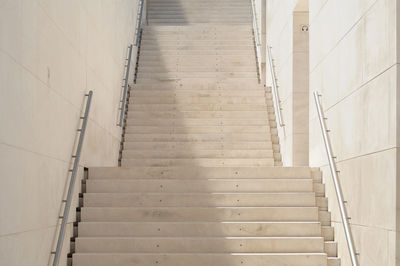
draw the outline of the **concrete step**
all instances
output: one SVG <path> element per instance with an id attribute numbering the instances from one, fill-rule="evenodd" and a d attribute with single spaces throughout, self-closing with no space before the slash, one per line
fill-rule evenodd
<path id="1" fill-rule="evenodd" d="M 171 72 L 175 73 L 186 74 L 184 75 L 195 73 L 207 73 L 213 70 L 216 74 L 220 73 L 233 72 L 239 72 L 239 73 L 243 72 L 247 73 L 248 72 L 256 72 L 256 63 L 249 66 L 232 65 L 224 66 L 218 65 L 210 66 L 200 63 L 196 65 L 190 66 L 177 64 L 172 66 L 168 66 L 162 62 L 156 62 L 158 66 L 143 66 L 143 63 L 138 69 L 138 75 L 141 75 L 143 73 L 167 73 Z"/>
<path id="2" fill-rule="evenodd" d="M 179 133 L 177 134 L 185 133 L 192 134 L 192 133 L 196 134 L 203 133 L 223 133 L 221 132 L 230 133 L 251 133 L 266 134 L 270 134 L 270 126 L 252 126 L 248 127 L 242 126 L 195 126 L 187 127 L 168 125 L 164 126 L 127 126 L 125 129 L 125 133 L 129 134 L 130 133 L 148 133 L 157 132 L 162 134 L 167 133 Z"/>
<path id="3" fill-rule="evenodd" d="M 203 25 L 187 26 L 183 25 L 179 26 L 148 26 L 144 25 L 143 30 L 147 32 L 169 32 L 173 31 L 178 32 L 199 32 L 197 31 L 204 32 L 225 32 L 229 30 L 232 30 L 233 27 L 231 25 Z M 239 27 L 234 27 L 236 29 L 235 33 L 239 35 L 243 32 L 248 32 L 252 33 L 252 26 L 237 26 Z M 211 8 L 209 12 L 212 12 Z"/>
<path id="4" fill-rule="evenodd" d="M 337 243 L 333 241 L 328 241 L 324 243 L 324 250 L 326 254 L 327 252 L 328 257 L 337 257 L 338 254 L 337 249 Z"/>
<path id="5" fill-rule="evenodd" d="M 227 193 L 238 192 L 243 193 L 312 193 L 312 179 L 251 179 L 250 178 L 242 179 L 235 178 L 229 179 L 199 179 L 192 179 L 188 177 L 179 179 L 151 178 L 120 179 L 116 176 L 108 179 L 90 179 L 86 181 L 86 187 L 87 193 L 163 193 Z"/>
<path id="6" fill-rule="evenodd" d="M 215 104 L 205 104 L 193 105 L 171 104 L 137 104 L 135 105 L 129 106 L 129 110 L 136 111 L 195 111 L 266 111 L 270 112 L 272 108 L 261 104 L 256 105 L 246 104 L 227 104 L 223 105 Z"/>
<path id="7" fill-rule="evenodd" d="M 166 49 L 160 50 L 155 47 L 152 49 L 146 49 L 140 50 L 140 56 L 144 55 L 163 56 L 172 55 L 179 56 L 177 55 L 186 56 L 190 55 L 194 56 L 203 55 L 213 56 L 211 55 L 218 56 L 227 56 L 228 59 L 232 56 L 247 56 L 250 58 L 254 58 L 255 54 L 254 53 L 254 47 L 251 46 L 245 46 L 248 48 L 244 48 L 243 45 L 241 49 L 232 49 L 236 47 L 231 47 L 231 49 L 227 49 L 221 48 L 217 50 L 213 49 L 206 49 L 206 47 L 203 49 Z M 253 51 L 249 48 L 252 47 Z"/>
<path id="8" fill-rule="evenodd" d="M 235 81 L 254 83 L 258 83 L 258 78 L 251 78 L 235 77 L 225 78 L 221 77 L 217 78 L 218 77 L 212 78 L 200 78 L 196 77 L 181 78 L 183 77 L 177 78 L 160 78 L 162 77 L 146 78 L 142 77 L 137 79 L 136 84 L 162 83 L 169 84 L 167 83 L 172 83 L 179 84 L 178 87 L 181 84 L 191 83 L 194 81 L 201 83 L 217 83 L 215 84 L 222 83 L 234 83 Z"/>
<path id="9" fill-rule="evenodd" d="M 330 266 L 341 266 L 341 262 L 340 258 L 334 257 L 328 257 L 328 260 L 327 265 Z"/>
<path id="10" fill-rule="evenodd" d="M 200 91 L 188 90 L 175 90 L 171 91 L 165 90 L 137 90 L 133 89 L 131 92 L 131 97 L 265 97 L 265 92 L 261 90 L 246 90 L 248 91 L 234 90 L 229 91 L 227 90 L 204 90 Z"/>
<path id="11" fill-rule="evenodd" d="M 274 158 L 254 158 L 248 159 L 238 158 L 240 159 L 232 158 L 196 158 L 182 159 L 184 158 L 160 159 L 157 158 L 153 159 L 149 158 L 141 159 L 127 159 L 123 158 L 121 162 L 121 166 L 125 167 L 140 166 L 193 166 L 216 167 L 243 166 L 251 167 L 262 166 L 274 166 Z"/>
<path id="12" fill-rule="evenodd" d="M 187 105 L 192 104 L 219 104 L 223 105 L 230 104 L 252 104 L 259 105 L 265 103 L 265 97 L 253 97 L 249 96 L 241 97 L 216 97 L 218 96 L 212 97 L 181 97 L 177 95 L 172 97 L 135 97 L 130 99 L 130 103 L 137 104 L 183 104 Z"/>
<path id="13" fill-rule="evenodd" d="M 237 43 L 232 43 L 228 45 L 227 43 L 223 44 L 211 43 L 203 43 L 203 42 L 195 44 L 189 45 L 185 45 L 185 43 L 181 43 L 177 42 L 178 43 L 172 43 L 168 45 L 161 43 L 154 43 L 151 45 L 145 45 L 141 46 L 141 51 L 154 50 L 162 51 L 167 50 L 174 50 L 178 51 L 183 50 L 209 50 L 215 53 L 217 53 L 221 50 L 225 51 L 229 51 L 234 50 L 232 51 L 240 50 L 251 51 L 255 48 L 253 43 L 249 42 L 245 44 Z"/>
<path id="14" fill-rule="evenodd" d="M 107 253 L 102 254 L 90 253 L 73 254 L 74 266 L 111 266 L 148 266 L 156 264 L 166 266 L 202 266 L 206 265 L 211 266 L 219 266 L 223 265 L 238 266 L 263 266 L 267 265 L 282 266 L 327 266 L 327 258 L 325 253 L 243 253 L 203 254 L 199 253 L 185 254 L 157 253 L 153 254 L 145 253 L 124 254 L 120 253 L 115 254 Z"/>
<path id="15" fill-rule="evenodd" d="M 309 167 L 236 167 L 227 167 L 223 168 L 217 167 L 136 167 L 132 168 L 116 167 L 93 167 L 89 168 L 89 181 L 95 179 L 113 178 L 118 179 L 150 178 L 175 179 L 182 178 L 199 179 L 233 179 L 237 178 L 242 179 L 311 179 L 312 183 L 312 174 Z"/>
<path id="16" fill-rule="evenodd" d="M 270 115 L 269 115 L 267 111 L 204 111 L 144 111 L 140 111 L 132 110 L 128 112 L 128 119 L 145 118 L 169 118 L 180 119 L 178 118 L 187 119 L 197 118 L 204 119 L 213 119 L 217 118 L 226 119 L 246 119 L 250 118 L 255 119 L 268 119 Z"/>
<path id="17" fill-rule="evenodd" d="M 155 208 L 143 207 L 81 207 L 81 221 L 86 222 L 121 222 L 144 221 L 167 221 L 171 222 L 184 221 L 210 221 L 214 222 L 219 221 L 292 221 L 300 222 L 305 221 L 310 222 L 314 222 L 318 221 L 318 207 L 159 207 Z"/>
<path id="18" fill-rule="evenodd" d="M 153 142 L 124 142 L 123 147 L 124 150 L 161 150 L 159 151 L 168 150 L 181 150 L 185 149 L 194 151 L 199 150 L 222 150 L 222 151 L 235 149 L 246 150 L 258 150 L 262 149 L 269 150 L 273 149 L 273 145 L 272 142 L 219 142 L 175 142 Z"/>
<path id="19" fill-rule="evenodd" d="M 204 59 L 199 59 L 188 61 L 184 61 L 183 57 L 173 54 L 169 54 L 165 55 L 161 54 L 154 54 L 153 56 L 141 56 L 138 71 L 142 73 L 146 71 L 150 73 L 163 72 L 161 73 L 167 72 L 176 73 L 187 72 L 189 73 L 197 71 L 202 73 L 206 72 L 216 72 L 220 73 L 237 71 L 238 72 L 254 72 L 254 69 L 257 65 L 255 58 L 251 57 L 244 61 L 240 62 L 234 58 L 228 58 L 223 61 L 219 59 L 220 57 L 212 54 L 208 55 L 204 55 Z M 230 57 L 228 54 L 226 57 Z"/>
<path id="20" fill-rule="evenodd" d="M 223 82 L 214 82 L 214 80 L 200 79 L 185 79 L 183 80 L 175 81 L 170 81 L 156 82 L 144 84 L 134 84 L 134 89 L 140 89 L 149 90 L 154 89 L 158 90 L 163 89 L 197 90 L 201 91 L 204 90 L 216 90 L 214 89 L 223 90 L 241 90 L 245 91 L 248 89 L 258 89 L 263 90 L 259 83 L 257 79 L 256 79 L 251 82 L 247 79 L 243 80 L 235 79 L 234 82 L 227 80 Z"/>
<path id="21" fill-rule="evenodd" d="M 212 64 L 227 65 L 234 63 L 238 65 L 253 65 L 256 61 L 256 57 L 249 57 L 245 55 L 238 55 L 234 54 L 230 55 L 223 55 L 215 53 L 211 54 L 197 55 L 190 55 L 168 52 L 158 52 L 155 54 L 150 54 L 148 53 L 140 54 L 140 66 L 145 66 L 144 63 L 150 63 L 154 62 L 158 63 L 162 62 L 166 64 L 178 64 L 192 66 L 197 64 L 202 63 L 210 65 Z M 161 40 L 149 40 L 152 42 L 158 42 Z"/>
<path id="22" fill-rule="evenodd" d="M 143 78 L 162 79 L 169 78 L 173 78 L 177 79 L 182 78 L 257 78 L 257 72 L 253 71 L 249 72 L 218 72 L 212 71 L 214 72 L 172 72 L 148 73 L 144 73 L 142 72 L 138 73 L 138 78 L 142 79 Z"/>
<path id="23" fill-rule="evenodd" d="M 180 158 L 184 159 L 191 158 L 237 158 L 237 159 L 241 158 L 245 159 L 254 158 L 273 158 L 273 153 L 272 149 L 270 150 L 206 150 L 174 150 L 163 150 L 162 152 L 155 150 L 124 150 L 122 156 L 123 159 L 127 159 L 164 158 L 162 159 L 171 158 Z"/>
<path id="24" fill-rule="evenodd" d="M 165 141 L 166 142 L 170 141 L 177 142 L 188 142 L 219 141 L 223 142 L 226 141 L 231 142 L 242 141 L 246 142 L 247 141 L 271 141 L 271 136 L 267 134 L 247 133 L 207 133 L 193 134 L 189 133 L 183 134 L 176 133 L 172 134 L 145 134 L 139 133 L 133 134 L 125 134 L 124 139 L 126 141 L 133 142 L 150 141 L 161 142 Z"/>
<path id="25" fill-rule="evenodd" d="M 190 127 L 195 126 L 243 126 L 247 125 L 252 126 L 269 126 L 270 124 L 267 118 L 263 119 L 233 119 L 219 118 L 209 119 L 193 118 L 189 119 L 189 118 L 184 119 L 180 118 L 164 118 L 166 119 L 158 118 L 139 118 L 131 119 L 128 117 L 126 122 L 127 126 L 168 126 L 181 127 L 186 126 Z"/>
<path id="26" fill-rule="evenodd" d="M 315 207 L 315 197 L 314 193 L 237 193 L 175 193 L 146 193 L 141 192 L 137 193 L 84 193 L 84 206 L 87 207 L 172 207 L 210 207 L 214 206 L 225 207 L 279 207 L 277 206 L 299 207 L 304 206 L 311 207 Z"/>
<path id="27" fill-rule="evenodd" d="M 148 21 L 150 25 L 191 25 L 201 23 L 229 24 L 237 24 L 246 25 L 252 23 L 252 19 L 249 15 L 245 16 L 241 14 L 222 17 L 214 16 L 206 16 L 202 17 L 198 16 L 188 17 L 180 14 L 178 10 L 173 12 L 164 17 L 162 14 L 158 14 L 157 18 L 154 17 L 152 18 L 149 17 Z M 176 15 L 174 17 L 170 15 Z"/>
<path id="28" fill-rule="evenodd" d="M 297 237 L 310 236 L 321 236 L 321 227 L 319 222 L 259 222 L 80 222 L 78 228 L 80 237 L 169 237 L 173 236 L 178 237 L 211 237 L 220 236 L 224 237 L 231 236 L 263 236 L 276 237 L 293 236 Z"/>
<path id="29" fill-rule="evenodd" d="M 322 236 L 324 237 L 325 241 L 333 241 L 334 239 L 334 228 L 329 226 L 324 226 L 321 228 Z"/>
<path id="30" fill-rule="evenodd" d="M 76 252 L 81 253 L 124 253 L 141 252 L 146 253 L 148 252 L 173 253 L 177 252 L 182 253 L 214 253 L 237 252 L 252 252 L 256 253 L 265 252 L 284 252 L 291 253 L 314 252 L 323 252 L 323 239 L 320 237 L 206 237 L 184 237 L 137 237 L 133 238 L 125 237 L 78 237 L 76 240 Z"/>
<path id="31" fill-rule="evenodd" d="M 169 35 L 157 32 L 156 33 L 146 32 L 142 33 L 142 40 L 150 41 L 174 41 L 178 40 L 187 41 L 203 40 L 208 41 L 246 41 L 251 40 L 254 38 L 251 31 L 248 32 L 241 35 L 240 36 L 234 33 L 224 32 L 226 33 L 214 33 L 208 34 L 205 32 L 190 32 L 183 34 L 177 33 L 173 33 Z M 177 14 L 172 14 L 173 17 Z"/>
<path id="32" fill-rule="evenodd" d="M 228 40 L 193 40 L 189 39 L 185 40 L 158 40 L 155 44 L 154 40 L 148 40 L 144 37 L 141 42 L 142 47 L 143 46 L 156 46 L 160 47 L 165 46 L 234 46 L 241 45 L 250 46 L 254 45 L 254 41 L 250 38 L 249 38 L 242 40 L 234 40 L 236 39 Z"/>
<path id="33" fill-rule="evenodd" d="M 167 12 L 160 11 L 152 9 L 148 14 L 149 16 L 149 20 L 166 18 L 173 19 L 175 18 L 180 19 L 190 20 L 203 18 L 216 20 L 217 21 L 229 21 L 233 19 L 246 19 L 251 21 L 252 17 L 250 13 L 246 10 L 236 12 L 222 13 L 211 12 L 207 14 L 197 13 L 191 12 L 190 17 L 181 10 L 177 10 L 171 11 L 167 10 Z"/>

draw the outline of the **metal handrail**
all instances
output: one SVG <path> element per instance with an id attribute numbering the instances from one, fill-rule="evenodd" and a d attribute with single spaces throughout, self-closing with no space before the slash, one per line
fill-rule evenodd
<path id="1" fill-rule="evenodd" d="M 93 92 L 89 91 L 90 92 L 84 96 L 88 98 L 86 104 L 85 112 L 83 117 L 79 117 L 82 121 L 82 125 L 78 132 L 80 132 L 79 140 L 76 152 L 76 154 L 72 156 L 74 160 L 73 168 L 68 171 L 72 172 L 69 186 L 67 196 L 67 198 L 63 201 L 65 204 L 63 215 L 58 218 L 62 220 L 57 242 L 56 251 L 51 252 L 54 254 L 53 266 L 57 266 L 59 262 L 61 254 L 62 247 L 65 235 L 65 231 L 68 219 L 69 212 L 71 205 L 73 195 L 73 191 L 79 166 L 79 162 L 85 134 L 92 98 Z"/>
<path id="2" fill-rule="evenodd" d="M 140 3 L 140 11 L 138 20 L 137 31 L 136 40 L 135 45 L 138 47 L 141 40 L 142 30 L 142 25 L 143 9 L 145 0 L 141 0 Z M 146 20 L 148 19 L 146 15 Z"/>
<path id="3" fill-rule="evenodd" d="M 130 69 L 133 46 L 132 43 L 129 47 L 128 57 L 127 60 L 126 71 L 124 81 L 124 86 L 123 97 L 121 101 L 121 105 L 120 112 L 121 110 L 120 116 L 120 120 L 118 126 L 122 127 L 125 115 L 125 113 L 127 98 L 128 86 Z"/>
<path id="4" fill-rule="evenodd" d="M 257 70 L 259 81 L 261 81 L 261 71 L 262 67 L 261 64 L 262 64 L 261 60 L 261 43 L 258 25 L 257 21 L 257 17 L 255 5 L 255 1 L 253 0 L 251 0 L 252 11 L 253 19 L 253 31 L 255 42 L 256 56 L 257 66 Z"/>
<path id="5" fill-rule="evenodd" d="M 329 130 L 327 130 L 325 122 L 326 118 L 324 116 L 322 108 L 319 99 L 320 95 L 316 92 L 313 93 L 319 119 L 326 151 L 329 163 L 333 181 L 335 188 L 336 193 L 340 212 L 345 234 L 349 252 L 353 266 L 358 266 L 357 255 L 358 255 L 355 250 L 354 243 L 352 236 L 351 228 L 349 224 L 348 219 L 346 208 L 344 204 L 347 202 L 343 200 L 343 195 L 338 175 L 338 171 L 336 165 L 335 158 L 332 153 L 332 149 L 330 140 L 328 134 Z"/>
<path id="6" fill-rule="evenodd" d="M 280 105 L 281 102 L 279 98 L 279 94 L 278 89 L 276 76 L 272 58 L 271 46 L 267 46 L 268 52 L 268 56 L 271 74 L 272 84 L 273 85 L 272 87 L 274 102 L 275 112 L 278 119 L 277 119 L 279 124 L 281 127 L 285 126 L 285 125 L 282 118 L 282 112 L 281 114 L 282 109 Z"/>

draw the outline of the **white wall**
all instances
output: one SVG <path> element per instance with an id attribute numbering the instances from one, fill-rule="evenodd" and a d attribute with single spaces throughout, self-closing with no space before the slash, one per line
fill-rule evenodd
<path id="1" fill-rule="evenodd" d="M 66 185 L 69 165 L 81 111 L 84 103 L 84 94 L 90 90 L 94 91 L 93 102 L 80 166 L 117 166 L 120 135 L 120 128 L 116 127 L 120 97 L 126 46 L 133 41 L 136 11 L 136 1 L 126 0 L 107 1 L 71 0 L 2 0 L 0 6 L 0 161 L 0 266 L 20 266 L 25 265 L 40 266 L 48 264 L 55 234 L 55 227 L 60 210 L 62 194 Z M 64 253 L 60 266 L 66 264 L 65 255 L 69 248 L 70 224 L 67 232 Z M 75 201 L 69 221 L 73 221 L 75 217 Z M 75 193 L 76 201 L 80 182 L 77 182 Z"/>
<path id="2" fill-rule="evenodd" d="M 267 31 L 266 33 L 268 45 L 272 46 L 272 58 L 274 59 L 275 71 L 278 85 L 279 97 L 281 101 L 282 116 L 285 127 L 278 127 L 279 138 L 281 149 L 283 164 L 287 166 L 300 165 L 308 165 L 308 121 L 307 117 L 308 109 L 308 32 L 301 32 L 301 25 L 308 25 L 308 12 L 306 8 L 308 5 L 308 1 L 286 0 L 269 0 L 267 3 Z M 267 85 L 272 87 L 269 64 L 267 67 Z"/>
<path id="3" fill-rule="evenodd" d="M 360 254 L 360 265 L 367 266 L 383 265 L 388 266 L 400 265 L 398 258 L 400 250 L 398 242 L 399 222 L 397 207 L 399 203 L 398 180 L 398 124 L 399 117 L 398 70 L 399 6 L 395 0 L 310 0 L 309 5 L 309 83 L 309 154 L 311 167 L 322 167 L 335 231 L 335 237 L 339 245 L 339 255 L 344 266 L 351 265 L 349 258 L 337 205 L 337 201 L 328 166 L 320 128 L 316 113 L 312 92 L 318 90 L 322 95 L 322 103 L 326 116 L 334 152 L 336 156 L 345 199 L 346 199 L 357 250 Z M 297 0 L 267 0 L 268 5 L 267 30 L 267 38 L 272 45 L 280 87 L 284 119 L 287 126 L 287 135 L 293 134 L 292 120 L 297 116 L 291 107 L 291 96 L 295 67 L 292 63 L 293 39 L 293 13 Z M 281 150 L 285 165 L 290 165 L 293 153 L 291 139 L 280 138 L 282 146 Z"/>
<path id="4" fill-rule="evenodd" d="M 338 164 L 344 194 L 347 204 L 355 239 L 355 246 L 360 254 L 360 265 L 366 266 L 385 265 L 389 266 L 396 265 L 396 240 L 397 220 L 396 214 L 397 176 L 396 171 L 398 158 L 396 129 L 398 116 L 396 110 L 398 103 L 398 68 L 396 56 L 396 18 L 398 14 L 395 0 L 365 0 L 361 1 L 333 0 L 310 0 L 310 91 L 318 90 L 323 94 L 322 102 L 328 118 L 327 123 Z M 339 246 L 339 254 L 342 258 L 342 265 L 350 265 L 334 192 L 314 106 L 310 107 L 310 165 L 322 167 L 324 174 L 332 217 Z"/>

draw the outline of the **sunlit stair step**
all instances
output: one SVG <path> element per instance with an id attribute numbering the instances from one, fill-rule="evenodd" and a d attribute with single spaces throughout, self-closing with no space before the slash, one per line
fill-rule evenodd
<path id="1" fill-rule="evenodd" d="M 86 181 L 86 188 L 88 193 L 141 193 L 151 192 L 178 193 L 205 193 L 203 192 L 226 193 L 238 192 L 247 193 L 253 192 L 264 193 L 268 192 L 281 193 L 313 193 L 312 183 L 312 179 L 284 179 L 280 178 L 270 179 L 239 179 L 235 178 L 229 179 L 223 179 L 219 178 L 213 179 L 190 179 L 189 175 L 187 178 L 176 179 L 168 178 L 142 178 L 118 179 L 118 177 L 111 177 L 108 179 L 94 179 Z"/>
<path id="2" fill-rule="evenodd" d="M 188 165 L 210 167 L 216 167 L 218 166 L 222 167 L 231 166 L 249 166 L 253 167 L 260 166 L 274 166 L 274 158 L 253 158 L 249 159 L 241 158 L 196 158 L 182 159 L 178 158 L 170 159 L 157 159 L 159 158 L 152 159 L 148 158 L 142 159 L 128 159 L 123 158 L 121 162 L 121 166 L 127 167 L 136 166 L 184 166 Z"/>
<path id="3" fill-rule="evenodd" d="M 266 134 L 263 135 L 255 133 L 209 133 L 189 134 L 191 133 L 183 134 L 176 133 L 172 134 L 147 134 L 137 133 L 135 134 L 125 134 L 124 140 L 129 141 L 138 141 L 136 142 L 145 141 L 190 141 L 194 142 L 211 141 L 269 141 L 271 138 L 271 136 Z"/>
<path id="4" fill-rule="evenodd" d="M 312 175 L 311 171 L 309 167 L 226 167 L 222 168 L 218 167 L 195 167 L 192 166 L 188 167 L 135 167 L 131 168 L 117 167 L 91 167 L 89 170 L 90 178 L 88 181 L 95 179 L 113 178 L 120 179 L 150 178 L 175 179 L 181 178 L 196 179 L 200 178 L 213 179 L 232 179 L 236 178 L 245 179 L 311 179 Z"/>
<path id="5" fill-rule="evenodd" d="M 247 91 L 239 90 L 204 90 L 200 91 L 196 90 L 175 90 L 171 91 L 165 90 L 137 90 L 133 89 L 131 93 L 131 97 L 211 97 L 209 98 L 216 97 L 265 97 L 265 91 L 261 90 L 245 90 Z"/>
<path id="6" fill-rule="evenodd" d="M 267 222 L 259 221 L 257 222 L 80 222 L 78 228 L 79 236 L 84 237 L 135 237 L 139 236 L 162 237 L 170 236 L 181 237 L 198 236 L 202 237 L 219 236 L 276 236 L 280 237 L 285 236 L 320 236 L 321 232 L 321 226 L 319 222 Z"/>
<path id="7" fill-rule="evenodd" d="M 95 252 L 100 253 L 116 252 L 114 253 L 149 252 L 170 252 L 191 253 L 195 252 L 202 253 L 244 252 L 286 252 L 290 253 L 313 252 L 323 252 L 323 238 L 319 237 L 206 237 L 149 237 L 78 237 L 76 240 L 76 252 L 85 253 Z"/>
<path id="8" fill-rule="evenodd" d="M 241 158 L 245 159 L 252 158 L 273 158 L 273 149 L 267 150 L 209 150 L 173 150 L 165 150 L 161 151 L 147 150 L 124 150 L 122 156 L 126 159 L 164 158 L 202 158 Z"/>
<path id="9" fill-rule="evenodd" d="M 235 97 L 234 96 L 230 97 L 183 97 L 176 96 L 174 97 L 137 97 L 130 99 L 130 103 L 137 104 L 148 104 L 155 103 L 164 104 L 162 103 L 169 104 L 177 103 L 182 104 L 216 104 L 218 103 L 222 105 L 227 104 L 264 104 L 266 99 L 259 97 L 252 97 L 248 96 L 240 97 L 239 96 Z"/>
<path id="10" fill-rule="evenodd" d="M 257 105 L 243 104 L 228 104 L 224 105 L 212 104 L 192 105 L 170 104 L 137 104 L 130 107 L 129 110 L 138 111 L 197 111 L 263 111 L 272 110 L 272 108 L 261 104 Z"/>
<path id="11" fill-rule="evenodd" d="M 168 56 L 173 55 L 178 56 L 176 55 L 183 56 L 193 55 L 196 56 L 202 55 L 217 56 L 227 56 L 227 58 L 241 56 L 246 56 L 251 57 L 252 55 L 253 54 L 246 49 L 232 49 L 236 47 L 230 47 L 232 48 L 228 50 L 222 49 L 217 50 L 209 49 L 203 48 L 205 49 L 189 49 L 191 50 L 185 49 L 168 49 L 158 50 L 154 48 L 146 50 L 141 51 L 141 55 L 157 55 Z"/>
<path id="12" fill-rule="evenodd" d="M 140 192 L 136 193 L 84 193 L 84 206 L 89 207 L 156 207 L 210 207 L 214 206 L 227 207 L 237 206 L 238 207 L 269 207 L 286 206 L 290 207 L 305 206 L 311 207 L 315 206 L 315 197 L 314 193 L 242 193 L 239 192 L 232 193 L 167 193 L 163 192 L 155 193 L 147 193 Z"/>
<path id="13" fill-rule="evenodd" d="M 247 118 L 256 119 L 266 119 L 271 115 L 266 111 L 205 111 L 207 110 L 199 111 L 139 111 L 133 110 L 128 112 L 128 116 L 130 119 L 141 118 L 173 118 L 177 119 L 182 118 L 182 119 L 191 118 L 208 118 L 212 119 L 216 118 L 239 119 L 249 119 Z"/>
<path id="14" fill-rule="evenodd" d="M 133 88 L 138 89 L 148 90 L 155 89 L 155 90 L 166 89 L 198 90 L 200 92 L 203 90 L 212 90 L 216 89 L 221 90 L 241 90 L 245 91 L 248 90 L 259 89 L 264 90 L 258 83 L 257 78 L 251 81 L 247 79 L 243 80 L 237 79 L 229 81 L 230 80 L 225 80 L 222 82 L 215 82 L 214 80 L 202 79 L 185 79 L 183 80 L 172 80 L 160 82 L 155 82 L 151 83 L 141 84 L 136 83 Z"/>
<path id="15" fill-rule="evenodd" d="M 190 119 L 174 118 L 164 118 L 166 119 L 158 118 L 153 118 L 143 119 L 145 118 L 130 119 L 128 116 L 127 121 L 127 126 L 166 126 L 168 125 L 176 127 L 181 127 L 186 126 L 190 127 L 197 126 L 246 126 L 244 125 L 253 126 L 267 126 L 271 123 L 266 119 L 229 119 L 221 118 L 207 119 L 203 119 L 199 118 L 199 119 L 194 118 Z"/>
<path id="16" fill-rule="evenodd" d="M 219 266 L 223 265 L 238 266 L 263 266 L 267 265 L 282 266 L 327 266 L 327 258 L 325 253 L 243 253 L 203 254 L 199 253 L 185 254 L 158 253 L 158 254 L 141 253 L 129 254 L 112 254 L 87 253 L 83 254 L 73 254 L 74 266 L 111 266 L 149 266 L 153 265 L 172 266 L 202 266 L 206 265 L 211 266 Z"/>
<path id="17" fill-rule="evenodd" d="M 268 221 L 294 221 L 298 222 L 303 221 L 318 221 L 318 207 L 159 207 L 155 208 L 145 207 L 81 207 L 81 221 L 86 222 L 93 222 L 98 221 L 103 222 L 154 221 L 212 221 L 255 221 L 259 220 Z"/>
<path id="18" fill-rule="evenodd" d="M 248 142 L 250 141 L 242 142 L 230 142 L 226 141 L 222 142 L 221 141 L 213 142 L 172 142 L 174 141 L 166 142 L 158 142 L 151 141 L 147 142 L 124 142 L 123 146 L 125 150 L 160 150 L 161 153 L 164 150 L 190 150 L 194 151 L 199 150 L 233 150 L 237 149 L 244 150 L 258 150 L 262 149 L 269 150 L 273 149 L 273 145 L 272 142 Z"/>
<path id="19" fill-rule="evenodd" d="M 270 134 L 270 126 L 251 126 L 247 127 L 243 126 L 196 126 L 198 127 L 193 126 L 189 127 L 164 125 L 166 126 L 127 126 L 124 133 L 151 133 L 156 132 L 164 134 L 165 133 L 216 133 L 220 132 L 231 133 L 235 132 L 238 133 L 251 133 L 266 134 Z"/>

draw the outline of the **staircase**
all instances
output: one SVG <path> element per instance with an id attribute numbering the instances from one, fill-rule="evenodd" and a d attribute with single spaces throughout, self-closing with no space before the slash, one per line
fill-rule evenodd
<path id="1" fill-rule="evenodd" d="M 249 1 L 241 0 L 196 1 L 192 0 L 151 0 L 149 7 L 149 26 L 144 27 L 141 45 L 137 81 L 130 94 L 125 132 L 121 167 L 98 167 L 89 169 L 89 178 L 84 181 L 82 206 L 79 210 L 76 236 L 72 241 L 73 266 L 147 266 L 151 265 L 174 266 L 246 266 L 338 266 L 341 262 L 338 258 L 320 171 L 306 167 L 282 167 L 271 91 L 258 83 Z"/>

